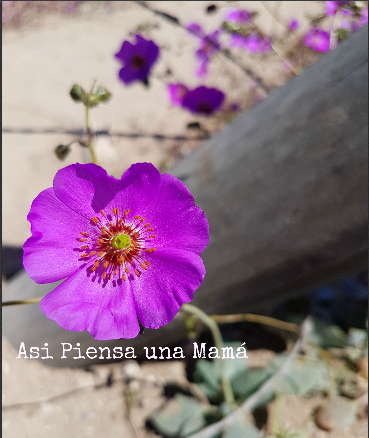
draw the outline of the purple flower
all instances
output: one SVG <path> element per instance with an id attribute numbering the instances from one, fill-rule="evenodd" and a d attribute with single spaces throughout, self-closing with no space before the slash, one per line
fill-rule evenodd
<path id="1" fill-rule="evenodd" d="M 220 32 L 221 31 L 217 30 L 207 35 L 205 33 L 201 26 L 197 23 L 193 22 L 194 23 L 189 23 L 186 27 L 190 30 L 196 33 L 200 39 L 200 43 L 199 48 L 195 53 L 196 58 L 197 60 L 195 72 L 196 76 L 202 78 L 206 76 L 208 72 L 208 64 L 214 54 L 220 50 L 220 46 L 219 39 Z"/>
<path id="2" fill-rule="evenodd" d="M 219 109 L 223 102 L 225 96 L 224 93 L 217 89 L 213 88 L 208 88 L 204 86 L 201 86 L 197 88 L 188 92 L 184 98 L 182 106 L 188 109 L 192 112 L 198 114 L 209 115 L 218 109 Z"/>
<path id="3" fill-rule="evenodd" d="M 299 27 L 300 26 L 298 20 L 296 19 L 292 19 L 289 21 L 288 28 L 291 32 L 297 30 Z"/>
<path id="4" fill-rule="evenodd" d="M 208 65 L 211 59 L 206 56 L 203 56 L 199 55 L 196 51 L 197 58 L 195 70 L 195 75 L 199 78 L 205 78 L 208 74 Z"/>
<path id="5" fill-rule="evenodd" d="M 250 53 L 257 53 L 264 54 L 269 53 L 272 49 L 271 44 L 266 40 L 260 36 L 258 35 L 251 35 L 245 39 L 244 48 Z"/>
<path id="6" fill-rule="evenodd" d="M 241 35 L 236 33 L 232 33 L 230 36 L 230 47 L 235 48 L 245 48 L 246 39 L 245 37 Z"/>
<path id="7" fill-rule="evenodd" d="M 368 7 L 367 7 L 362 10 L 359 22 L 360 26 L 363 26 L 368 23 Z"/>
<path id="8" fill-rule="evenodd" d="M 124 63 L 124 67 L 119 72 L 119 77 L 126 85 L 136 80 L 146 82 L 152 66 L 159 56 L 159 47 L 152 41 L 145 40 L 142 36 L 136 34 L 136 44 L 133 44 L 128 41 L 124 41 L 122 46 L 119 52 L 115 54 L 116 58 Z"/>
<path id="9" fill-rule="evenodd" d="M 251 23 L 251 16 L 252 16 L 250 12 L 244 9 L 243 10 L 233 9 L 227 13 L 224 18 L 225 21 L 229 21 L 234 23 L 243 24 L 247 24 Z"/>
<path id="10" fill-rule="evenodd" d="M 189 33 L 191 36 L 196 36 L 202 38 L 205 36 L 205 32 L 203 31 L 202 27 L 199 23 L 193 22 L 186 24 L 186 28 L 190 31 Z M 196 35 L 193 34 L 193 32 L 196 34 Z"/>
<path id="11" fill-rule="evenodd" d="M 264 54 L 269 53 L 272 49 L 270 42 L 265 39 L 259 35 L 255 34 L 247 37 L 237 34 L 230 34 L 230 46 L 234 48 L 242 48 L 246 50 L 250 53 L 257 53 Z"/>
<path id="12" fill-rule="evenodd" d="M 304 35 L 303 40 L 303 45 L 310 47 L 314 50 L 324 52 L 329 51 L 330 47 L 330 37 L 329 33 L 321 29 L 317 28 L 313 28 L 308 31 L 308 33 Z"/>
<path id="13" fill-rule="evenodd" d="M 333 15 L 336 13 L 337 9 L 340 4 L 346 3 L 346 1 L 326 1 L 325 3 L 326 7 L 325 12 L 327 15 Z"/>
<path id="14" fill-rule="evenodd" d="M 185 85 L 178 83 L 176 84 L 169 84 L 167 89 L 169 96 L 170 102 L 171 100 L 172 105 L 177 106 L 181 106 L 184 98 L 188 91 L 188 89 Z"/>
<path id="15" fill-rule="evenodd" d="M 144 327 L 156 329 L 170 322 L 183 304 L 192 300 L 194 291 L 200 286 L 205 274 L 205 269 L 200 255 L 208 243 L 209 235 L 208 223 L 202 210 L 195 206 L 194 199 L 184 184 L 173 176 L 160 173 L 152 164 L 146 163 L 133 164 L 119 180 L 108 175 L 104 169 L 93 164 L 76 164 L 61 169 L 55 176 L 53 186 L 41 192 L 32 203 L 28 219 L 31 224 L 32 235 L 24 245 L 24 267 L 33 280 L 41 284 L 67 279 L 41 300 L 41 310 L 65 329 L 75 331 L 88 330 L 97 340 L 104 340 L 136 337 L 140 331 L 139 320 Z"/>
<path id="16" fill-rule="evenodd" d="M 230 111 L 232 112 L 236 112 L 240 111 L 240 107 L 238 103 L 232 103 L 230 106 Z"/>

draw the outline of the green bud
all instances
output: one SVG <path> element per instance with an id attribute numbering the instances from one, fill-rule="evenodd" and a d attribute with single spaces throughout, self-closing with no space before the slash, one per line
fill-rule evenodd
<path id="1" fill-rule="evenodd" d="M 75 100 L 76 102 L 83 101 L 81 102 L 86 102 L 87 95 L 83 88 L 77 84 L 74 84 L 70 92 L 70 94 L 73 100 Z"/>
<path id="2" fill-rule="evenodd" d="M 107 102 L 111 97 L 111 93 L 103 87 L 99 86 L 96 91 L 96 92 L 89 95 L 89 100 L 88 98 L 89 105 L 90 107 L 95 106 L 99 103 L 102 102 Z"/>
<path id="3" fill-rule="evenodd" d="M 55 152 L 57 156 L 60 160 L 62 160 L 69 154 L 70 150 L 70 146 L 68 145 L 59 144 L 55 149 Z"/>
<path id="4" fill-rule="evenodd" d="M 106 89 L 100 86 L 99 86 L 96 91 L 95 95 L 99 97 L 101 102 L 105 102 L 109 100 L 111 97 L 111 93 Z"/>

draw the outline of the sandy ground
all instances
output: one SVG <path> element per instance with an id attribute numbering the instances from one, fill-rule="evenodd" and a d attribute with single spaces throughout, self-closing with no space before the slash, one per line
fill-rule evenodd
<path id="1" fill-rule="evenodd" d="M 83 105 L 74 103 L 69 96 L 70 87 L 77 82 L 88 90 L 94 81 L 110 90 L 113 95 L 111 102 L 92 110 L 93 128 L 134 133 L 157 133 L 170 136 L 187 135 L 186 123 L 199 119 L 182 110 L 171 106 L 166 95 L 166 69 L 170 67 L 176 79 L 194 87 L 201 83 L 193 74 L 195 64 L 193 54 L 197 42 L 189 37 L 182 30 L 144 10 L 132 2 L 121 2 L 113 14 L 97 12 L 86 3 L 83 13 L 62 17 L 49 16 L 32 26 L 3 32 L 3 127 L 15 129 L 81 129 L 84 125 Z M 99 366 L 90 372 L 46 367 L 40 362 L 15 359 L 17 352 L 3 339 L 3 436 L 7 438 L 78 437 L 118 436 L 143 438 L 153 436 L 143 428 L 145 416 L 162 403 L 162 383 L 170 381 L 186 383 L 183 363 L 175 362 L 145 365 L 143 376 L 151 376 L 146 384 L 140 414 L 129 412 L 124 394 L 123 369 L 121 364 Z M 61 168 L 72 163 L 89 161 L 88 155 L 74 145 L 71 153 L 63 162 L 58 160 L 53 151 L 58 144 L 70 142 L 74 138 L 65 134 L 3 134 L 2 186 L 3 202 L 3 244 L 21 247 L 30 234 L 29 225 L 26 218 L 32 202 L 39 192 L 51 186 L 55 173 Z M 101 136 L 96 145 L 99 163 L 117 178 L 134 162 L 148 161 L 159 167 L 168 162 L 169 152 L 176 148 L 187 154 L 193 146 L 192 142 L 160 141 L 150 138 L 131 139 Z M 138 84 L 126 88 L 117 79 L 119 65 L 113 57 L 129 34 L 147 22 L 157 26 L 146 33 L 162 47 L 162 60 L 155 65 L 149 91 Z M 250 82 L 239 70 L 221 57 L 217 57 L 211 67 L 211 74 L 204 84 L 229 91 L 229 102 L 236 101 L 243 105 L 247 101 Z M 209 2 L 152 2 L 151 6 L 176 15 L 184 22 L 199 20 L 208 32 L 221 22 L 222 10 L 214 15 L 205 15 L 204 11 Z M 318 2 L 283 2 L 278 11 L 284 23 L 291 17 L 303 19 L 306 11 L 322 10 Z M 266 31 L 283 32 L 285 27 L 274 21 L 261 2 L 238 2 L 241 6 L 260 11 L 260 24 Z M 245 66 L 253 66 L 267 82 L 276 85 L 281 80 L 276 71 L 282 71 L 279 59 L 271 64 L 270 71 L 260 66 L 260 62 L 245 56 Z M 110 372 L 116 383 L 107 385 Z M 216 2 L 222 7 L 228 6 L 228 2 Z M 276 2 L 267 2 L 272 11 Z M 213 130 L 217 125 L 204 121 Z M 313 435 L 327 437 L 332 435 Z"/>

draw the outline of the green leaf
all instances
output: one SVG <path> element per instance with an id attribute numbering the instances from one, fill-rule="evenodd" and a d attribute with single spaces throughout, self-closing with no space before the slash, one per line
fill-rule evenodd
<path id="1" fill-rule="evenodd" d="M 98 103 L 103 102 L 107 102 L 111 97 L 111 93 L 106 89 L 100 86 L 99 86 L 96 91 L 96 92 L 89 95 L 89 106 L 96 106 Z"/>
<path id="2" fill-rule="evenodd" d="M 83 89 L 82 87 L 77 84 L 74 84 L 70 92 L 70 96 L 73 97 L 71 98 L 77 102 L 81 101 L 85 103 L 87 98 L 87 94 Z"/>
<path id="3" fill-rule="evenodd" d="M 320 390 L 328 389 L 329 385 L 329 374 L 326 366 L 323 361 L 304 356 L 296 359 L 291 363 L 287 371 L 280 379 L 276 385 L 275 390 L 282 394 L 304 394 L 313 389 Z M 287 357 L 285 354 L 278 354 L 272 361 L 269 367 L 269 371 L 273 374 L 280 369 Z"/>
<path id="4" fill-rule="evenodd" d="M 368 334 L 367 330 L 364 329 L 350 328 L 347 339 L 347 346 L 350 347 L 362 349 L 366 349 L 368 342 Z"/>
<path id="5" fill-rule="evenodd" d="M 154 427 L 159 433 L 169 437 L 185 437 L 200 430 L 207 425 L 205 415 L 213 411 L 215 407 L 204 405 L 193 398 L 179 394 L 178 394 L 167 403 L 158 411 L 152 415 L 151 420 Z"/>
<path id="6" fill-rule="evenodd" d="M 270 371 L 264 368 L 265 369 L 250 369 L 241 374 L 238 374 L 232 381 L 232 385 L 235 396 L 242 401 L 246 400 L 250 396 L 259 389 L 260 386 L 273 375 Z"/>
<path id="7" fill-rule="evenodd" d="M 234 420 L 224 428 L 223 434 L 220 436 L 223 438 L 261 438 L 261 433 L 259 429 L 258 429 L 249 422 L 244 414 L 240 413 L 240 414 L 236 416 Z"/>
<path id="8" fill-rule="evenodd" d="M 247 368 L 247 358 L 237 358 L 237 348 L 241 346 L 239 342 L 234 342 L 232 343 L 224 343 L 224 348 L 233 348 L 233 358 L 228 358 L 222 359 L 223 355 L 223 351 L 217 352 L 221 359 L 214 359 L 211 361 L 201 359 L 196 362 L 194 375 L 194 379 L 201 389 L 204 394 L 208 397 L 210 401 L 215 402 L 221 397 L 221 386 L 220 384 L 223 371 L 227 378 L 231 380 L 232 386 L 236 387 L 233 383 L 233 379 L 242 380 Z"/>
<path id="9" fill-rule="evenodd" d="M 347 339 L 347 335 L 340 327 L 333 325 L 329 325 L 318 319 L 313 319 L 313 329 L 309 337 L 309 341 L 320 346 L 325 349 L 328 348 L 341 348 L 345 347 Z"/>

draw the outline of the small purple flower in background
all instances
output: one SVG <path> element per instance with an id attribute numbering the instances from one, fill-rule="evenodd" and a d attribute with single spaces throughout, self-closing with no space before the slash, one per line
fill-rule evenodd
<path id="1" fill-rule="evenodd" d="M 237 9 L 233 9 L 226 13 L 226 14 L 224 18 L 224 21 L 228 21 L 239 24 L 250 24 L 252 15 L 250 12 L 244 9 L 242 10 Z"/>
<path id="2" fill-rule="evenodd" d="M 362 10 L 361 15 L 359 21 L 359 23 L 360 27 L 363 26 L 368 23 L 368 7 L 367 7 Z"/>
<path id="3" fill-rule="evenodd" d="M 230 111 L 233 112 L 238 112 L 240 109 L 239 104 L 235 103 L 232 103 L 230 106 Z"/>
<path id="4" fill-rule="evenodd" d="M 125 84 L 129 84 L 134 81 L 138 81 L 147 82 L 150 71 L 152 67 L 159 55 L 159 48 L 153 41 L 145 40 L 141 35 L 136 35 L 136 44 L 133 44 L 128 41 L 124 41 L 122 46 L 119 52 L 115 54 L 116 58 L 124 63 L 124 67 L 119 72 L 119 77 Z"/>
<path id="5" fill-rule="evenodd" d="M 233 32 L 230 36 L 230 41 L 229 43 L 230 47 L 235 48 L 244 48 L 246 42 L 246 38 L 240 34 L 234 33 Z"/>
<path id="6" fill-rule="evenodd" d="M 265 39 L 259 35 L 256 34 L 245 37 L 239 34 L 230 34 L 230 47 L 235 48 L 242 48 L 246 50 L 250 53 L 255 54 L 255 53 L 264 54 L 269 53 L 272 49 L 270 42 Z"/>
<path id="7" fill-rule="evenodd" d="M 325 52 L 329 51 L 330 47 L 330 37 L 329 33 L 321 29 L 317 28 L 313 28 L 308 31 L 308 33 L 304 35 L 303 40 L 304 45 L 312 48 L 312 50 Z"/>
<path id="8" fill-rule="evenodd" d="M 176 84 L 169 84 L 167 90 L 169 95 L 169 99 L 174 106 L 182 106 L 183 100 L 188 91 L 188 89 L 185 85 L 178 83 Z"/>
<path id="9" fill-rule="evenodd" d="M 343 4 L 348 2 L 346 1 L 326 1 L 325 3 L 326 7 L 325 11 L 326 15 L 334 15 L 336 12 L 340 4 Z"/>
<path id="10" fill-rule="evenodd" d="M 207 35 L 202 28 L 198 23 L 192 22 L 194 23 L 190 23 L 186 26 L 188 30 L 195 32 L 200 39 L 200 44 L 199 48 L 195 53 L 197 61 L 195 71 L 196 76 L 200 78 L 206 77 L 208 73 L 208 64 L 214 54 L 220 50 L 220 45 L 219 40 L 220 32 L 221 31 L 217 30 Z M 190 33 L 192 36 L 193 34 L 191 31 Z"/>
<path id="11" fill-rule="evenodd" d="M 195 22 L 192 22 L 187 24 L 186 28 L 192 32 L 190 32 L 188 33 L 192 36 L 203 38 L 205 35 L 201 25 Z M 195 36 L 193 33 L 193 32 L 196 34 Z"/>
<path id="12" fill-rule="evenodd" d="M 53 187 L 42 191 L 33 202 L 28 217 L 33 235 L 24 244 L 24 267 L 32 279 L 41 284 L 67 279 L 41 300 L 40 307 L 44 313 L 66 330 L 78 331 L 87 330 L 98 340 L 129 339 L 136 337 L 140 331 L 139 322 L 146 328 L 156 329 L 169 323 L 178 312 L 182 304 L 192 300 L 194 292 L 202 283 L 205 273 L 205 269 L 200 255 L 208 244 L 209 238 L 208 222 L 202 210 L 196 206 L 193 197 L 182 182 L 169 174 L 162 174 L 150 163 L 133 164 L 119 180 L 108 175 L 104 169 L 93 164 L 82 165 L 77 163 L 62 169 L 55 175 Z"/>
<path id="13" fill-rule="evenodd" d="M 258 35 L 251 35 L 245 39 L 244 48 L 250 53 L 257 53 L 264 54 L 269 53 L 272 49 L 270 42 Z"/>
<path id="14" fill-rule="evenodd" d="M 204 86 L 199 87 L 187 92 L 184 98 L 182 106 L 187 109 L 194 113 L 198 114 L 209 115 L 219 109 L 223 102 L 225 97 L 224 93 L 217 89 L 213 88 L 208 88 Z"/>
<path id="15" fill-rule="evenodd" d="M 288 24 L 288 29 L 292 32 L 298 29 L 300 25 L 299 24 L 298 20 L 296 19 L 291 19 Z"/>

